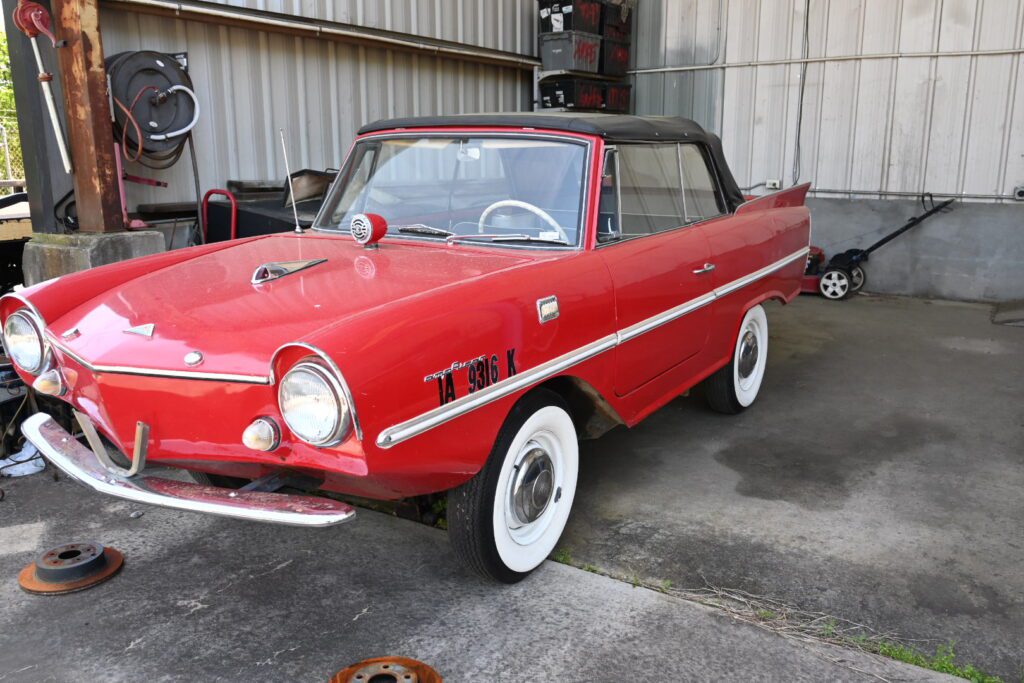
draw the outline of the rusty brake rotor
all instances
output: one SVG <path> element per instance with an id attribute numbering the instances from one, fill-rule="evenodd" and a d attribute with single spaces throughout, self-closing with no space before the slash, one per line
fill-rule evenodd
<path id="1" fill-rule="evenodd" d="M 48 550 L 27 566 L 19 574 L 19 585 L 29 593 L 56 595 L 69 593 L 86 589 L 103 582 L 115 575 L 123 566 L 123 555 L 117 550 L 98 543 L 69 543 Z"/>
<path id="2" fill-rule="evenodd" d="M 442 677 L 431 667 L 419 661 L 403 657 L 383 657 L 364 660 L 340 671 L 330 679 L 330 683 L 442 683 Z"/>

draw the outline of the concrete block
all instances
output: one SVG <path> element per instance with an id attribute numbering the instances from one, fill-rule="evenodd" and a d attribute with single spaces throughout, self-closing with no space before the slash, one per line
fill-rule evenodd
<path id="1" fill-rule="evenodd" d="M 23 261 L 24 285 L 29 286 L 56 277 L 98 266 L 167 251 L 163 233 L 152 231 L 131 231 L 133 232 L 60 234 L 36 233 L 25 246 Z"/>

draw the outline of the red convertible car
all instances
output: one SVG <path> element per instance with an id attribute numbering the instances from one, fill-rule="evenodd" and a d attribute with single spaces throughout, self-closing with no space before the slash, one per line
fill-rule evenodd
<path id="1" fill-rule="evenodd" d="M 322 492 L 391 500 L 447 492 L 448 532 L 457 554 L 475 569 L 502 582 L 518 581 L 552 552 L 571 512 L 580 464 L 577 440 L 596 437 L 617 425 L 631 426 L 701 381 L 712 409 L 736 414 L 754 403 L 764 376 L 769 336 L 763 302 L 796 297 L 808 254 L 809 226 L 805 185 L 745 202 L 726 164 L 719 140 L 688 119 L 604 115 L 495 114 L 390 120 L 363 127 L 311 231 L 199 246 L 71 274 L 3 297 L 0 310 L 5 345 L 21 376 L 40 393 L 62 399 L 71 409 L 32 415 L 22 432 L 53 464 L 99 492 L 146 503 L 260 521 L 321 527 L 349 520 L 354 509 Z M 196 472 L 195 482 L 162 476 L 155 464 Z"/>

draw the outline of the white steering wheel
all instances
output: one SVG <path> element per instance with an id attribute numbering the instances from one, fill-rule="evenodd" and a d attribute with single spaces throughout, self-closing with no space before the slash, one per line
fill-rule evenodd
<path id="1" fill-rule="evenodd" d="M 549 214 L 539 207 L 523 201 L 509 199 L 497 201 L 486 208 L 481 215 L 478 224 L 478 230 L 479 234 L 485 234 L 485 220 L 491 213 L 497 209 L 505 207 L 514 207 L 526 210 L 537 216 L 558 232 L 560 238 L 567 243 L 571 241 L 565 231 Z"/>

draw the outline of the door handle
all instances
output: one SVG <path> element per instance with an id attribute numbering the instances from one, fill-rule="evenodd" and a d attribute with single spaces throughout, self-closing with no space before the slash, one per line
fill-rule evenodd
<path id="1" fill-rule="evenodd" d="M 709 273 L 715 270 L 715 265 L 711 263 L 705 263 L 703 268 L 692 270 L 693 274 L 697 275 Z"/>

